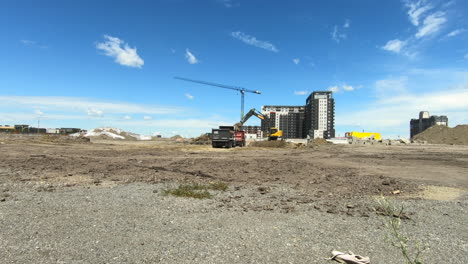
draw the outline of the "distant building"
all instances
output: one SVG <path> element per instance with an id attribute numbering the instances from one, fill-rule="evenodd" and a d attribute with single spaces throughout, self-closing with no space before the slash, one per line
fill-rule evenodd
<path id="1" fill-rule="evenodd" d="M 244 126 L 243 125 L 242 130 L 244 130 L 246 134 L 245 135 L 246 139 L 253 139 L 262 138 L 263 136 L 263 134 L 261 130 L 261 126 Z"/>
<path id="2" fill-rule="evenodd" d="M 15 128 L 11 126 L 7 125 L 2 126 L 1 124 L 0 126 L 0 132 L 3 133 L 11 133 L 15 132 Z"/>
<path id="3" fill-rule="evenodd" d="M 447 116 L 430 116 L 428 111 L 421 111 L 419 114 L 419 119 L 411 119 L 410 122 L 410 136 L 411 138 L 427 129 L 428 128 L 432 126 L 437 125 L 448 126 L 448 120 Z"/>
<path id="4" fill-rule="evenodd" d="M 257 134 L 260 129 L 261 131 L 261 126 L 243 126 L 242 129 L 243 130 L 248 134 Z"/>
<path id="5" fill-rule="evenodd" d="M 62 134 L 71 134 L 76 133 L 81 131 L 81 129 L 79 128 L 59 128 L 59 133 Z"/>
<path id="6" fill-rule="evenodd" d="M 274 105 L 267 105 L 262 107 L 261 113 L 269 118 L 269 120 L 262 120 L 261 125 L 261 129 L 265 134 L 270 128 L 275 127 L 283 131 L 283 138 L 304 138 L 303 132 L 305 107 L 303 106 L 296 106 Z"/>
<path id="7" fill-rule="evenodd" d="M 335 103 L 331 91 L 315 91 L 307 98 L 306 103 L 305 109 L 304 128 L 304 134 L 312 139 L 317 138 L 335 138 L 334 115 Z"/>

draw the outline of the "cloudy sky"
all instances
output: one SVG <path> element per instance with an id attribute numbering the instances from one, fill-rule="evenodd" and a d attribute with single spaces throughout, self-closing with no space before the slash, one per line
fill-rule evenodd
<path id="1" fill-rule="evenodd" d="M 231 124 L 238 121 L 240 109 L 240 95 L 235 91 L 185 82 L 172 78 L 179 76 L 259 90 L 262 94 L 246 94 L 246 110 L 272 104 L 289 105 L 303 105 L 307 96 L 313 91 L 332 90 L 336 101 L 336 129 L 338 134 L 353 130 L 379 131 L 388 137 L 409 135 L 409 119 L 418 116 L 419 111 L 426 110 L 435 115 L 447 115 L 451 126 L 468 122 L 468 8 L 468 2 L 463 0 L 346 1 L 338 0 L 316 1 L 216 0 L 98 1 L 2 0 L 0 4 L 0 58 L 0 125 L 25 123 L 35 125 L 40 118 L 41 127 L 80 127 L 89 129 L 101 126 L 113 126 L 139 133 L 152 134 L 196 136 L 221 124 Z M 251 119 L 248 124 L 257 125 L 260 121 Z"/>

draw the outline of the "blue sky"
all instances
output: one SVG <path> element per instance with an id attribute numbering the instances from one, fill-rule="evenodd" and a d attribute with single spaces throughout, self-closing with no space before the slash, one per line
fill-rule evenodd
<path id="1" fill-rule="evenodd" d="M 211 0 L 108 1 L 44 1 L 2 0 L 0 4 L 0 124 L 36 124 L 39 118 L 41 127 L 80 127 L 88 129 L 103 126 L 112 126 L 139 133 L 152 134 L 196 136 L 222 124 L 232 124 L 238 121 L 240 110 L 240 95 L 234 91 L 175 80 L 174 75 L 259 90 L 263 94 L 246 94 L 245 110 L 273 104 L 303 105 L 309 93 L 320 90 L 333 90 L 336 103 L 336 129 L 338 134 L 353 130 L 377 131 L 388 137 L 409 136 L 409 119 L 418 116 L 419 111 L 426 110 L 435 115 L 447 115 L 451 126 L 468 123 L 468 2 L 462 0 L 446 1 L 427 0 L 349 1 L 334 0 L 319 1 Z M 255 125 L 260 121 L 252 119 L 246 124 Z"/>

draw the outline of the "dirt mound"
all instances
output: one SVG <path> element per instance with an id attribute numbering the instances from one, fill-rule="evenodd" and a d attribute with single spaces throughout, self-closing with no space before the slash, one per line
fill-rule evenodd
<path id="1" fill-rule="evenodd" d="M 290 146 L 292 145 L 288 143 L 285 141 L 281 140 L 277 140 L 275 141 L 257 141 L 251 142 L 249 146 L 253 147 L 257 147 L 274 148 L 285 148 Z"/>
<path id="2" fill-rule="evenodd" d="M 170 137 L 170 139 L 175 141 L 180 142 L 184 141 L 184 138 L 183 137 L 179 135 L 175 135 L 175 136 Z"/>
<path id="3" fill-rule="evenodd" d="M 426 141 L 431 144 L 445 144 L 464 145 L 468 145 L 468 125 L 459 125 L 453 128 L 442 126 L 437 125 L 429 128 L 413 137 L 413 141 Z"/>
<path id="4" fill-rule="evenodd" d="M 205 145 L 211 144 L 211 140 L 210 136 L 206 134 L 203 134 L 198 137 L 194 138 L 193 137 L 190 141 L 191 144 L 207 144 Z"/>

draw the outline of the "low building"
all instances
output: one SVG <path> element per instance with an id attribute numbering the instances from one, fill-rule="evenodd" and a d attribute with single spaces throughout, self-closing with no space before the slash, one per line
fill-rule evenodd
<path id="1" fill-rule="evenodd" d="M 410 122 L 410 136 L 411 138 L 427 129 L 428 128 L 433 126 L 436 125 L 448 126 L 448 120 L 447 116 L 430 116 L 428 111 L 421 111 L 419 114 L 419 118 L 417 119 L 411 119 Z"/>
<path id="2" fill-rule="evenodd" d="M 12 126 L 6 125 L 4 126 L 0 126 L 0 133 L 11 133 L 15 132 L 15 128 Z"/>
<path id="3" fill-rule="evenodd" d="M 76 133 L 82 131 L 80 128 L 60 128 L 59 131 L 60 134 L 71 134 Z"/>

